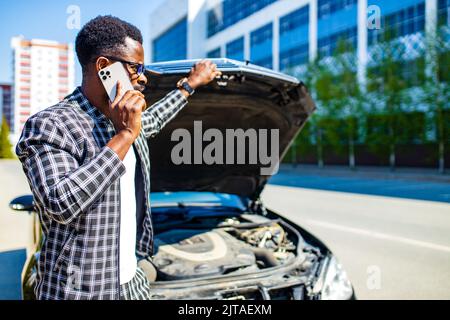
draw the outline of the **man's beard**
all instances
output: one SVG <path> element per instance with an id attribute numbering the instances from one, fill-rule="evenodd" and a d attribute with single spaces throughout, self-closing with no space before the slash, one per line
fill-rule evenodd
<path id="1" fill-rule="evenodd" d="M 136 84 L 137 85 L 133 85 L 134 90 L 140 91 L 141 93 L 145 90 L 145 86 L 144 85 Z M 143 110 L 143 111 L 147 109 L 148 108 L 148 104 Z"/>
<path id="2" fill-rule="evenodd" d="M 134 90 L 136 90 L 142 92 L 145 90 L 145 86 L 144 85 L 136 84 L 137 85 L 133 85 Z"/>

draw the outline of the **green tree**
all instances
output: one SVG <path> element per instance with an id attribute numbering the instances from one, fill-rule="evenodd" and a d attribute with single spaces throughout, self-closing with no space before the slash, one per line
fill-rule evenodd
<path id="1" fill-rule="evenodd" d="M 318 111 L 310 118 L 311 131 L 315 139 L 318 165 L 319 167 L 323 167 L 324 163 L 323 148 L 324 150 L 324 137 L 334 129 L 330 126 L 328 114 L 330 114 L 329 109 L 334 96 L 335 95 L 333 83 L 333 75 L 328 65 L 320 62 L 318 58 L 317 58 L 308 64 L 305 77 L 307 86 L 308 86 L 318 107 Z"/>
<path id="2" fill-rule="evenodd" d="M 438 169 L 440 173 L 445 173 L 445 154 L 447 146 L 450 142 L 449 116 L 450 112 L 450 90 L 449 86 L 450 76 L 450 46 L 447 40 L 450 35 L 449 29 L 445 24 L 437 23 L 437 29 L 433 28 L 426 34 L 426 53 L 427 69 L 425 73 L 425 80 L 422 87 L 423 95 L 423 101 L 429 108 L 433 116 L 433 125 L 435 129 L 436 139 L 438 146 Z"/>
<path id="3" fill-rule="evenodd" d="M 288 151 L 283 161 L 287 163 L 290 162 L 294 167 L 298 163 L 298 159 L 306 155 L 311 155 L 316 146 L 312 143 L 315 137 L 315 120 L 317 117 L 317 110 L 308 120 L 304 125 L 299 135 L 295 138 Z M 314 101 L 316 102 L 314 86 L 317 78 L 317 73 L 315 69 L 317 66 L 315 61 L 309 63 L 303 68 L 298 68 L 297 66 L 293 66 L 284 71 L 302 81 L 306 86 Z"/>
<path id="4" fill-rule="evenodd" d="M 334 81 L 333 102 L 328 110 L 341 121 L 335 121 L 334 132 L 339 135 L 333 138 L 337 144 L 338 149 L 342 149 L 347 148 L 348 154 L 348 162 L 350 167 L 354 169 L 356 164 L 355 155 L 355 140 L 357 139 L 358 123 L 357 119 L 361 117 L 362 113 L 363 97 L 357 77 L 355 60 L 354 57 L 355 52 L 353 46 L 346 41 L 340 39 L 334 53 L 334 60 L 339 73 Z"/>
<path id="5" fill-rule="evenodd" d="M 396 162 L 395 156 L 396 146 L 400 137 L 399 136 L 402 127 L 407 121 L 406 115 L 402 111 L 402 106 L 405 101 L 406 96 L 403 90 L 408 86 L 401 76 L 402 66 L 396 58 L 396 53 L 400 52 L 402 44 L 395 40 L 396 36 L 391 30 L 387 29 L 382 40 L 378 45 L 380 54 L 376 62 L 377 66 L 367 69 L 367 89 L 372 95 L 372 115 L 368 119 L 368 124 L 366 137 L 366 141 L 370 149 L 380 154 L 389 154 L 389 164 L 392 170 L 394 170 Z"/>
<path id="6" fill-rule="evenodd" d="M 3 117 L 0 132 L 0 158 L 13 158 L 12 147 L 12 146 L 9 140 L 9 127 L 8 125 L 5 117 Z"/>
<path id="7" fill-rule="evenodd" d="M 354 48 L 344 40 L 338 40 L 337 47 L 331 59 L 315 60 L 308 65 L 307 72 L 307 83 L 313 92 L 313 96 L 320 109 L 311 119 L 311 124 L 314 129 L 317 151 L 318 165 L 323 167 L 323 152 L 325 145 L 327 150 L 332 150 L 338 154 L 347 152 L 348 156 L 348 163 L 351 168 L 355 168 L 355 141 L 357 137 L 358 123 L 358 119 L 361 115 L 362 109 L 362 96 L 356 73 L 356 65 L 354 61 Z"/>

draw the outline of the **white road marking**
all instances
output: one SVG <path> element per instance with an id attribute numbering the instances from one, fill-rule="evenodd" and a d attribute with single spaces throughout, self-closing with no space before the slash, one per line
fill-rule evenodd
<path id="1" fill-rule="evenodd" d="M 308 219 L 304 221 L 309 224 L 330 229 L 357 234 L 380 239 L 399 242 L 402 243 L 419 247 L 427 248 L 433 250 L 442 251 L 450 253 L 450 247 L 442 245 L 412 239 L 373 231 L 340 225 L 311 219 Z"/>

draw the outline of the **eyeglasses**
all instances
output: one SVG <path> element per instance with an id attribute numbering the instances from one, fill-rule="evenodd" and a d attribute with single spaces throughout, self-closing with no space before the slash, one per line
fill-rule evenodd
<path id="1" fill-rule="evenodd" d="M 124 63 L 131 66 L 133 69 L 133 71 L 138 77 L 144 73 L 145 69 L 145 68 L 144 64 L 136 63 L 138 62 L 133 62 L 121 59 L 116 57 L 110 56 L 103 56 L 109 59 Z"/>

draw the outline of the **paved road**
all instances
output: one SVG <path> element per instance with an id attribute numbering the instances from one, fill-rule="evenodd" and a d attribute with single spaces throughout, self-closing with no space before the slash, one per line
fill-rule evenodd
<path id="1" fill-rule="evenodd" d="M 20 284 L 20 280 L 22 268 L 25 261 L 27 249 L 32 243 L 32 220 L 28 213 L 11 211 L 8 205 L 13 198 L 22 195 L 30 193 L 27 181 L 18 160 L 0 160 L 0 300 L 5 299 L 21 299 Z"/>
<path id="2" fill-rule="evenodd" d="M 387 197 L 274 185 L 268 185 L 263 194 L 263 200 L 268 207 L 300 224 L 324 241 L 337 256 L 345 267 L 360 299 L 450 299 L 450 205 L 446 203 L 403 199 Z"/>
<path id="3" fill-rule="evenodd" d="M 366 179 L 360 177 L 350 181 L 324 176 L 306 179 L 297 174 L 282 172 L 271 181 L 284 185 L 268 185 L 263 194 L 266 205 L 305 227 L 325 242 L 338 257 L 346 269 L 360 299 L 432 299 L 450 299 L 450 205 L 445 200 L 449 184 L 433 183 L 433 192 L 429 192 L 430 185 L 426 182 L 403 181 L 395 183 L 405 191 L 404 196 L 413 195 L 420 199 L 422 194 L 439 201 L 426 201 L 373 195 L 380 185 L 394 185 L 383 180 L 361 181 Z M 16 196 L 29 193 L 28 186 L 18 161 L 0 161 L 0 252 L 0 258 L 16 259 L 9 262 L 10 274 L 15 276 L 16 286 L 19 282 L 18 266 L 24 255 L 15 249 L 26 247 L 30 240 L 30 219 L 25 213 L 13 213 L 8 207 L 9 200 Z M 0 283 L 0 289 L 14 287 L 9 277 L 8 283 Z M 376 288 L 377 282 L 372 280 L 380 274 L 380 289 Z M 383 195 L 402 196 L 397 193 L 384 191 Z M 332 188 L 340 192 L 320 190 Z M 372 195 L 356 194 L 363 191 Z M 311 188 L 299 187 L 301 185 Z"/>
<path id="4" fill-rule="evenodd" d="M 438 180 L 436 175 L 428 174 L 416 179 L 412 179 L 410 174 L 398 174 L 395 179 L 389 178 L 389 175 L 382 171 L 376 172 L 370 172 L 365 175 L 358 172 L 343 172 L 333 171 L 331 176 L 326 175 L 327 170 L 310 170 L 305 169 L 297 170 L 284 167 L 277 175 L 273 176 L 270 182 L 272 184 L 313 189 L 347 192 L 361 194 L 365 194 L 413 199 L 445 202 L 450 203 L 450 177 L 447 175 Z"/>
<path id="5" fill-rule="evenodd" d="M 11 210 L 8 205 L 11 200 L 18 196 L 31 193 L 26 178 L 23 172 L 19 160 L 0 160 L 0 251 L 19 249 L 28 246 L 31 240 L 31 234 L 32 220 L 28 214 L 23 212 L 16 212 Z"/>

